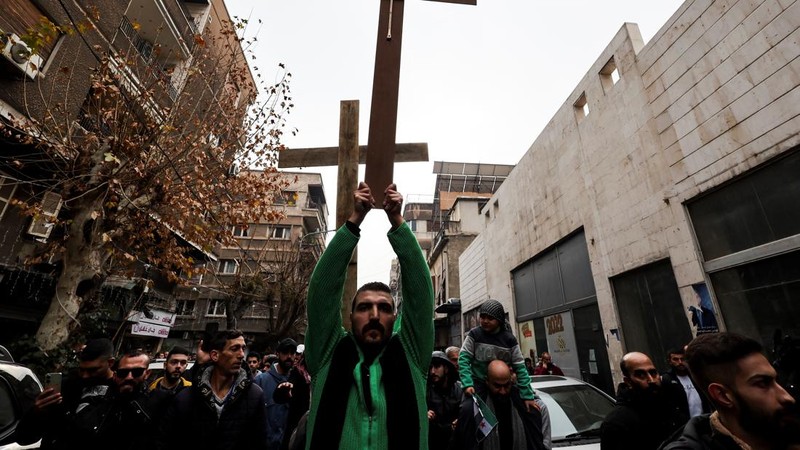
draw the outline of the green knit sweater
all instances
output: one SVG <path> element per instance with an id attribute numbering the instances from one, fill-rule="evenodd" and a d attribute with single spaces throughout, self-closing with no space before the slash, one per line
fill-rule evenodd
<path id="1" fill-rule="evenodd" d="M 306 339 L 306 362 L 312 378 L 312 398 L 307 427 L 307 447 L 309 449 L 316 421 L 326 419 L 316 416 L 323 389 L 330 370 L 334 351 L 341 340 L 353 338 L 350 332 L 343 329 L 340 313 L 340 309 L 348 264 L 359 238 L 343 225 L 337 232 L 316 266 L 309 285 L 308 304 L 308 325 Z M 406 223 L 387 234 L 401 267 L 403 303 L 393 331 L 399 338 L 408 361 L 416 397 L 418 413 L 420 449 L 427 449 L 428 430 L 425 398 L 427 373 L 434 341 L 433 312 L 433 292 L 429 269 L 420 247 Z M 329 448 L 350 449 L 384 449 L 388 448 L 387 429 L 386 387 L 382 381 L 381 353 L 369 367 L 369 385 L 373 407 L 372 416 L 367 410 L 361 374 L 364 357 L 359 348 L 359 360 L 353 371 L 354 382 L 350 389 L 341 438 L 337 446 L 331 442 Z"/>

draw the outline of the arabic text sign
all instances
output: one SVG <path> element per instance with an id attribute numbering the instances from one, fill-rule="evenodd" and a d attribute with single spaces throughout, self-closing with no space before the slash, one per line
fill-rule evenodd
<path id="1" fill-rule="evenodd" d="M 129 320 L 136 322 L 153 324 L 170 327 L 175 324 L 175 313 L 158 310 L 150 310 L 152 317 L 148 317 L 140 311 L 134 311 Z"/>
<path id="2" fill-rule="evenodd" d="M 171 327 L 154 324 L 141 322 L 137 322 L 132 325 L 131 334 L 135 335 L 148 336 L 152 336 L 162 338 L 166 338 L 169 336 L 170 328 Z"/>

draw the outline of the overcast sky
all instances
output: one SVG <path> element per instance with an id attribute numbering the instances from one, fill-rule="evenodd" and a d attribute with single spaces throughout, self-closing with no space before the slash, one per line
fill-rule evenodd
<path id="1" fill-rule="evenodd" d="M 624 23 L 636 23 L 646 44 L 683 3 L 676 0 L 478 0 L 477 7 L 421 0 L 405 0 L 405 6 L 397 131 L 397 142 L 428 142 L 430 162 L 396 164 L 395 180 L 407 201 L 432 201 L 435 177 L 432 173 L 433 161 L 445 161 L 516 164 Z M 366 145 L 379 7 L 379 0 L 226 0 L 230 14 L 250 19 L 248 35 L 256 34 L 255 62 L 263 76 L 273 77 L 282 62 L 292 74 L 291 89 L 296 109 L 287 117 L 290 126 L 299 130 L 297 136 L 286 135 L 284 143 L 291 148 L 338 146 L 340 100 L 360 99 L 359 143 Z M 363 225 L 359 256 L 359 285 L 369 281 L 387 281 L 393 253 L 384 236 L 390 225 L 382 212 L 372 211 Z M 335 227 L 336 168 L 311 168 L 307 171 L 322 173 L 330 213 L 329 228 Z"/>

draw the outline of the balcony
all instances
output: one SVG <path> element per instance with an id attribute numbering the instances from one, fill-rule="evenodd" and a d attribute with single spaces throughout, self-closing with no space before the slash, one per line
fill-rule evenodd
<path id="1" fill-rule="evenodd" d="M 131 0 L 124 16 L 131 23 L 136 24 L 136 31 L 141 37 L 150 44 L 151 49 L 156 48 L 155 57 L 163 65 L 173 65 L 180 61 L 190 58 L 195 45 L 195 36 L 198 31 L 195 19 L 181 0 Z"/>
<path id="2" fill-rule="evenodd" d="M 123 16 L 122 21 L 119 28 L 123 35 L 128 38 L 131 47 L 135 49 L 142 61 L 144 66 L 144 70 L 138 73 L 141 82 L 148 88 L 157 82 L 161 84 L 171 99 L 175 101 L 179 94 L 178 89 L 173 82 L 171 75 L 166 72 L 154 49 L 154 45 L 140 34 L 136 29 L 127 16 Z"/>

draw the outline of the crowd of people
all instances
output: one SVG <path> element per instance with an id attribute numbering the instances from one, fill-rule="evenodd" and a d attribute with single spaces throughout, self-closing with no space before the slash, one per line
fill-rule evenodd
<path id="1" fill-rule="evenodd" d="M 156 448 L 227 449 L 483 449 L 543 450 L 552 448 L 550 413 L 531 387 L 531 375 L 564 375 L 546 351 L 536 365 L 522 354 L 519 344 L 507 326 L 502 303 L 488 299 L 479 308 L 479 325 L 468 332 L 462 346 L 433 352 L 433 290 L 427 264 L 418 243 L 401 215 L 402 198 L 392 183 L 384 192 L 383 208 L 392 227 L 387 237 L 400 262 L 404 303 L 399 313 L 389 286 L 376 281 L 360 287 L 350 303 L 350 330 L 344 329 L 340 312 L 347 267 L 360 236 L 360 224 L 376 203 L 367 184 L 361 183 L 354 194 L 354 209 L 348 221 L 337 232 L 319 261 L 309 283 L 307 332 L 304 345 L 287 338 L 278 342 L 275 354 L 263 356 L 249 350 L 241 331 L 227 330 L 202 340 L 195 354 L 176 346 L 163 355 L 164 375 L 149 382 L 150 356 L 138 350 L 115 357 L 112 342 L 105 338 L 89 340 L 79 353 L 79 373 L 60 386 L 45 388 L 18 426 L 18 443 L 27 444 L 41 440 L 44 449 Z M 602 450 L 787 449 L 797 440 L 793 398 L 777 384 L 775 372 L 756 341 L 727 332 L 699 336 L 684 348 L 669 351 L 670 371 L 662 376 L 647 355 L 632 351 L 619 362 L 624 381 L 620 386 L 615 410 L 605 418 L 600 432 Z"/>

